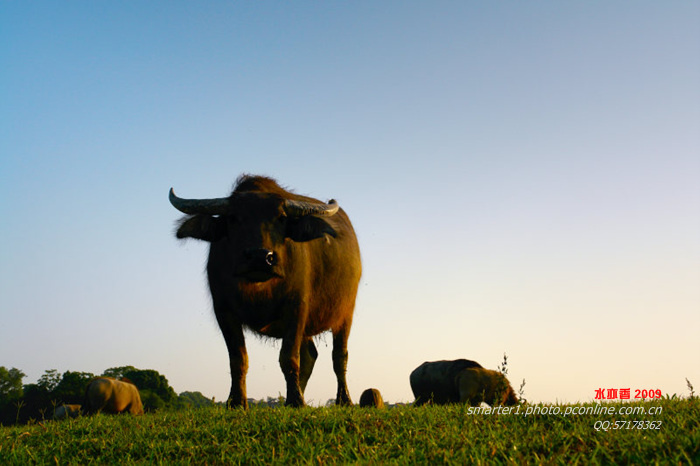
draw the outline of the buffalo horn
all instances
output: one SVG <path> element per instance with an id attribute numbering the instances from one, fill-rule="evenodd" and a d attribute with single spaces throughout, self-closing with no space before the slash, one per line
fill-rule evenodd
<path id="1" fill-rule="evenodd" d="M 335 200 L 331 200 L 326 204 L 320 204 L 301 201 L 289 200 L 289 199 L 285 201 L 284 208 L 285 212 L 292 217 L 298 217 L 310 215 L 323 216 L 332 216 L 339 210 L 339 206 Z"/>
<path id="2" fill-rule="evenodd" d="M 169 193 L 170 203 L 177 209 L 183 213 L 192 215 L 197 214 L 222 215 L 226 213 L 229 202 L 229 198 L 199 199 L 183 199 L 176 196 L 172 187 Z"/>

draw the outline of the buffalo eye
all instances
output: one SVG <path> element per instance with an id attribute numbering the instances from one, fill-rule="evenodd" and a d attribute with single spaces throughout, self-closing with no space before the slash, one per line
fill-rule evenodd
<path id="1" fill-rule="evenodd" d="M 333 237 L 337 237 L 337 233 L 327 221 L 321 218 L 312 216 L 305 216 L 303 217 L 290 219 L 286 227 L 286 236 L 297 242 L 302 242 L 309 241 L 320 238 L 327 234 Z"/>

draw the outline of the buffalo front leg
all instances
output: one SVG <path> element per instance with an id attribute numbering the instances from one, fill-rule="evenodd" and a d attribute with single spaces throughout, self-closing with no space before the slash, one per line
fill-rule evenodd
<path id="1" fill-rule="evenodd" d="M 300 350 L 300 369 L 299 382 L 302 394 L 305 392 L 305 388 L 313 370 L 318 354 L 317 350 L 311 338 L 307 338 L 302 343 Z"/>
<path id="2" fill-rule="evenodd" d="M 241 407 L 247 410 L 246 376 L 248 368 L 248 358 L 242 326 L 234 319 L 229 315 L 221 315 L 217 312 L 217 318 L 225 340 L 229 354 L 229 358 L 231 378 L 231 388 L 227 404 L 230 407 Z"/>
<path id="3" fill-rule="evenodd" d="M 353 405 L 349 393 L 346 380 L 346 375 L 348 355 L 347 344 L 350 327 L 346 325 L 333 335 L 333 348 L 332 352 L 333 366 L 337 379 L 338 388 L 337 390 L 336 405 Z"/>

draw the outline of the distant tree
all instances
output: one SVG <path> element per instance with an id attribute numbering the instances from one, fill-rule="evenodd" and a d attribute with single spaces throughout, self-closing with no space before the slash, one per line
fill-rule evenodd
<path id="1" fill-rule="evenodd" d="M 137 371 L 139 370 L 133 366 L 122 366 L 120 367 L 116 367 L 107 369 L 103 372 L 102 376 L 115 378 L 118 379 L 124 378 L 126 373 Z"/>
<path id="2" fill-rule="evenodd" d="M 145 410 L 151 412 L 169 407 L 164 400 L 151 390 L 147 389 L 139 389 L 139 393 Z"/>
<path id="3" fill-rule="evenodd" d="M 59 404 L 83 404 L 85 396 L 86 388 L 89 383 L 96 375 L 86 372 L 76 372 L 66 371 L 62 376 L 61 380 L 51 393 L 51 397 Z"/>
<path id="4" fill-rule="evenodd" d="M 59 375 L 56 369 L 46 371 L 39 379 L 36 384 L 28 384 L 23 387 L 24 396 L 21 400 L 21 405 L 15 408 L 15 421 L 25 422 L 31 419 L 40 420 L 50 418 L 55 407 L 61 404 L 83 404 L 87 384 L 95 375 L 85 372 L 66 371 L 63 375 Z"/>
<path id="5" fill-rule="evenodd" d="M 16 400 L 22 397 L 23 391 L 22 379 L 26 376 L 21 370 L 14 368 L 8 370 L 5 366 L 0 366 L 0 405 Z"/>
<path id="6" fill-rule="evenodd" d="M 23 388 L 24 395 L 16 407 L 16 413 L 15 419 L 21 423 L 26 422 L 30 419 L 36 419 L 38 420 L 45 419 L 51 405 L 51 394 L 44 385 L 37 384 L 26 384 Z"/>
<path id="7" fill-rule="evenodd" d="M 43 390 L 50 393 L 54 390 L 61 380 L 61 376 L 55 368 L 50 370 L 46 370 L 44 374 L 38 379 L 37 385 Z"/>
<path id="8" fill-rule="evenodd" d="M 140 370 L 136 369 L 124 373 L 124 377 L 129 379 L 136 385 L 140 392 L 142 401 L 146 410 L 151 411 L 168 407 L 176 408 L 178 400 L 177 394 L 170 386 L 166 377 L 153 370 Z"/>
<path id="9" fill-rule="evenodd" d="M 14 368 L 8 369 L 2 365 L 0 368 L 0 424 L 8 425 L 16 421 L 17 415 L 18 403 L 21 402 L 24 392 L 22 382 L 25 375 L 21 370 Z"/>
<path id="10" fill-rule="evenodd" d="M 139 391 L 144 407 L 147 411 L 151 411 L 168 407 L 176 407 L 179 401 L 176 392 L 170 387 L 166 378 L 155 370 L 142 370 L 130 365 L 125 366 L 110 368 L 104 371 L 102 376 L 111 377 L 118 379 L 127 379 L 136 385 Z"/>
<path id="11" fill-rule="evenodd" d="M 46 370 L 36 383 L 22 385 L 22 380 L 25 375 L 21 370 L 0 367 L 0 424 L 24 423 L 33 419 L 38 421 L 50 418 L 55 407 L 60 404 L 83 404 L 87 385 L 95 377 L 92 373 L 67 371 L 61 375 L 56 369 Z M 158 409 L 177 409 L 187 404 L 213 403 L 197 391 L 181 399 L 170 386 L 167 379 L 155 370 L 140 370 L 131 365 L 107 369 L 102 375 L 119 379 L 127 378 L 138 387 L 145 409 L 151 411 Z"/>
<path id="12" fill-rule="evenodd" d="M 188 407 L 197 408 L 205 406 L 210 406 L 214 404 L 212 400 L 206 397 L 200 392 L 191 392 L 187 391 L 179 394 L 180 405 L 184 407 Z"/>
<path id="13" fill-rule="evenodd" d="M 62 378 L 56 369 L 46 370 L 35 384 L 26 384 L 23 388 L 23 398 L 19 400 L 15 410 L 15 419 L 17 422 L 24 423 L 31 419 L 40 420 L 50 418 L 53 406 L 56 402 L 51 395 L 60 382 Z"/>

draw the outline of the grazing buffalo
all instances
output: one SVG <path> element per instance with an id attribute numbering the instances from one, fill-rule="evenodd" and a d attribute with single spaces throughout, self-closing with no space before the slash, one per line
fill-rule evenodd
<path id="1" fill-rule="evenodd" d="M 125 412 L 133 414 L 143 414 L 143 407 L 137 387 L 132 383 L 126 379 L 118 380 L 108 377 L 99 377 L 92 380 L 87 387 L 85 399 L 86 412 L 91 413 L 102 412 L 116 414 Z"/>
<path id="2" fill-rule="evenodd" d="M 413 371 L 410 375 L 410 384 L 413 392 L 416 399 L 414 405 L 419 406 L 428 402 L 436 404 L 456 403 L 460 401 L 460 397 L 458 388 L 455 382 L 457 376 L 462 370 L 475 367 L 479 368 L 482 366 L 476 362 L 464 359 L 450 361 L 445 361 L 425 362 Z"/>
<path id="3" fill-rule="evenodd" d="M 482 368 L 473 367 L 462 370 L 457 376 L 456 382 L 460 396 L 459 402 L 468 403 L 472 406 L 477 406 L 482 402 L 492 405 L 508 405 L 510 406 L 518 404 L 518 399 L 514 391 L 505 376 L 500 372 Z"/>
<path id="4" fill-rule="evenodd" d="M 384 408 L 385 406 L 381 394 L 378 389 L 371 388 L 364 391 L 361 395 L 359 405 L 360 403 L 360 407 L 369 407 Z"/>
<path id="5" fill-rule="evenodd" d="M 81 410 L 81 405 L 73 404 L 63 404 L 57 407 L 56 407 L 53 415 L 53 419 L 58 420 L 68 418 L 75 418 L 80 414 Z"/>
<path id="6" fill-rule="evenodd" d="M 246 380 L 248 361 L 243 329 L 248 329 L 259 335 L 282 339 L 279 362 L 287 384 L 286 405 L 304 406 L 303 394 L 318 354 L 311 337 L 328 330 L 333 334 L 332 364 L 337 378 L 337 404 L 351 404 L 346 381 L 347 344 L 361 271 L 359 246 L 349 218 L 334 200 L 324 203 L 316 199 L 291 193 L 279 186 L 275 180 L 264 177 L 243 175 L 238 180 L 231 195 L 225 198 L 196 200 L 181 199 L 170 190 L 170 202 L 176 208 L 187 215 L 180 223 L 176 234 L 178 238 L 196 238 L 210 243 L 207 271 L 214 311 L 228 349 L 232 382 L 228 401 L 231 406 L 247 407 Z"/>
<path id="7" fill-rule="evenodd" d="M 500 404 L 513 405 L 517 404 L 518 400 L 512 388 L 503 374 L 499 372 L 486 369 L 474 361 L 460 359 L 452 361 L 425 362 L 413 371 L 410 376 L 410 382 L 412 390 L 416 399 L 414 405 L 418 406 L 430 402 L 434 404 L 461 403 L 468 403 L 475 406 L 483 401 L 489 404 Z"/>

